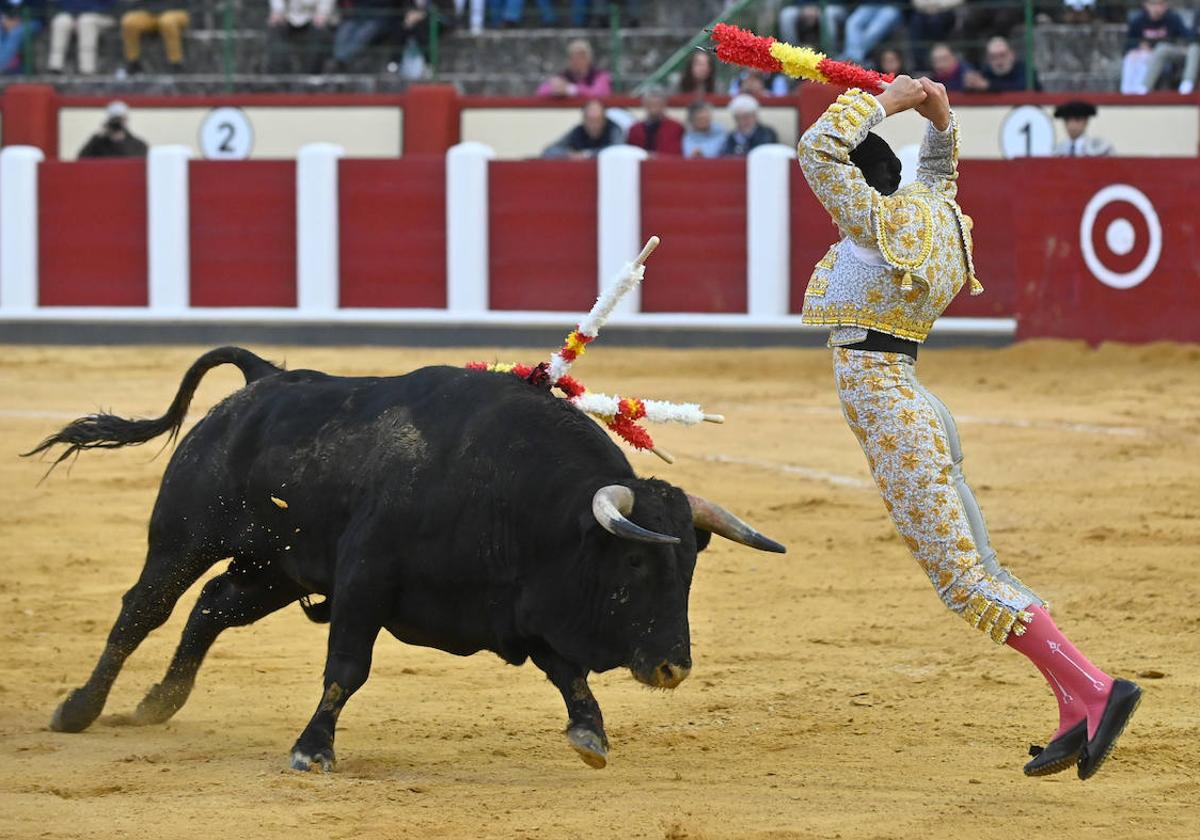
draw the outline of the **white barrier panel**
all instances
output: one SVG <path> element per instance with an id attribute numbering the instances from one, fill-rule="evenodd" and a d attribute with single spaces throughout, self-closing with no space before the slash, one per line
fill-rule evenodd
<path id="1" fill-rule="evenodd" d="M 644 149 L 627 145 L 619 145 L 605 148 L 597 156 L 598 173 L 598 229 L 597 233 L 598 269 L 598 293 L 602 293 L 625 265 L 639 253 L 643 244 L 641 229 L 641 195 L 640 184 L 641 164 L 648 156 Z M 635 288 L 614 308 L 616 314 L 631 314 L 640 311 L 640 288 Z M 652 273 L 652 262 L 647 271 Z"/>
<path id="2" fill-rule="evenodd" d="M 481 143 L 469 142 L 456 145 L 446 153 L 446 223 L 447 308 L 453 312 L 482 313 L 489 309 L 489 221 L 488 162 L 495 157 L 494 149 Z"/>
<path id="3" fill-rule="evenodd" d="M 307 312 L 331 312 L 337 310 L 339 303 L 339 232 L 338 161 L 344 154 L 343 147 L 328 143 L 313 143 L 302 147 L 297 155 L 296 170 L 296 218 L 297 308 Z"/>
<path id="4" fill-rule="evenodd" d="M 180 145 L 151 147 L 147 159 L 147 222 L 148 298 L 151 309 L 172 312 L 185 310 L 190 302 L 190 231 L 188 166 L 192 154 L 190 148 Z"/>
<path id="5" fill-rule="evenodd" d="M 6 312 L 34 310 L 38 301 L 38 164 L 45 158 L 39 148 L 28 146 L 10 146 L 0 150 L 0 309 Z"/>
<path id="6" fill-rule="evenodd" d="M 748 315 L 760 317 L 787 316 L 790 302 L 790 171 L 793 164 L 794 152 L 792 148 L 781 144 L 769 144 L 752 149 L 747 158 L 747 243 Z"/>

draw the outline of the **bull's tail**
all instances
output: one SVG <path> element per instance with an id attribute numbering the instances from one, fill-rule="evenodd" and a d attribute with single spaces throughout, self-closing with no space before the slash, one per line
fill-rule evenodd
<path id="1" fill-rule="evenodd" d="M 228 346 L 212 350 L 199 357 L 185 373 L 175 397 L 165 414 L 157 419 L 128 419 L 105 413 L 92 414 L 75 420 L 57 433 L 48 437 L 28 452 L 22 454 L 26 457 L 42 453 L 61 443 L 66 447 L 52 464 L 50 469 L 81 450 L 95 448 L 116 448 L 144 443 L 167 432 L 172 440 L 178 435 L 194 393 L 204 375 L 211 369 L 223 364 L 234 364 L 241 370 L 248 384 L 264 376 L 278 372 L 280 368 L 243 348 Z"/>

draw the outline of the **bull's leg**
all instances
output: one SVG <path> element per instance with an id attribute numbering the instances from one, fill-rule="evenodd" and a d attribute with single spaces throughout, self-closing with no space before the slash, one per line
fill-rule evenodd
<path id="1" fill-rule="evenodd" d="M 601 711 L 587 682 L 588 673 L 586 669 L 566 660 L 556 653 L 546 648 L 530 653 L 534 662 L 562 694 L 568 713 L 567 740 L 585 763 L 596 769 L 604 768 L 607 763 L 608 741 L 605 733 Z"/>
<path id="2" fill-rule="evenodd" d="M 213 578 L 206 583 L 189 617 L 178 647 L 162 682 L 152 687 L 129 721 L 136 725 L 156 724 L 166 721 L 184 705 L 193 687 L 196 675 L 207 652 L 220 633 L 231 627 L 248 625 L 294 602 L 307 593 L 273 566 L 261 568 L 246 559 L 235 559 L 226 572 Z"/>
<path id="3" fill-rule="evenodd" d="M 353 693 L 364 684 L 369 674 L 374 643 L 386 620 L 387 587 L 379 581 L 359 579 L 337 584 L 334 594 L 322 698 L 316 712 L 292 748 L 291 767 L 298 770 L 309 770 L 318 765 L 324 771 L 332 771 L 335 760 L 333 744 L 337 720 L 343 707 Z"/>
<path id="4" fill-rule="evenodd" d="M 109 692 L 125 661 L 150 632 L 163 624 L 169 617 L 177 600 L 218 558 L 201 558 L 178 551 L 167 552 L 155 547 L 153 538 L 145 566 L 136 584 L 123 596 L 121 611 L 109 635 L 106 646 L 88 681 L 81 687 L 70 692 L 53 714 L 50 727 L 59 732 L 78 732 L 88 727 L 101 713 Z"/>

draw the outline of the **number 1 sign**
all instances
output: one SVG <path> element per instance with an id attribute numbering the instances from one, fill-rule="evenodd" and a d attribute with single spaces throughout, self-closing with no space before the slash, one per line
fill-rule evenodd
<path id="1" fill-rule="evenodd" d="M 1001 126 L 1000 137 L 1000 148 L 1002 156 L 1008 159 L 1020 157 L 1047 156 L 1052 155 L 1055 133 L 1052 119 L 1042 108 L 1031 105 L 1023 105 L 1013 109 L 1005 118 Z"/>
<path id="2" fill-rule="evenodd" d="M 248 158 L 253 148 L 254 138 L 252 126 L 244 111 L 235 107 L 219 107 L 212 110 L 205 118 L 200 129 L 200 146 L 203 157 L 207 159 L 230 160 L 240 160 Z"/>

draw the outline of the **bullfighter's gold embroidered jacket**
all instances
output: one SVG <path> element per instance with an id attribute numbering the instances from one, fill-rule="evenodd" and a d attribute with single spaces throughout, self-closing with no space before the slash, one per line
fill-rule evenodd
<path id="1" fill-rule="evenodd" d="M 950 126 L 941 133 L 930 123 L 921 147 L 916 181 L 885 197 L 867 184 L 860 170 L 850 161 L 850 153 L 887 114 L 874 96 L 855 88 L 840 96 L 803 135 L 798 146 L 799 161 L 807 181 L 844 236 L 817 264 L 807 286 L 802 312 L 803 323 L 834 326 L 830 344 L 847 344 L 863 339 L 866 328 L 921 342 L 963 285 L 970 283 L 972 295 L 982 292 L 972 261 L 971 221 L 956 204 L 958 125 L 952 113 Z"/>

